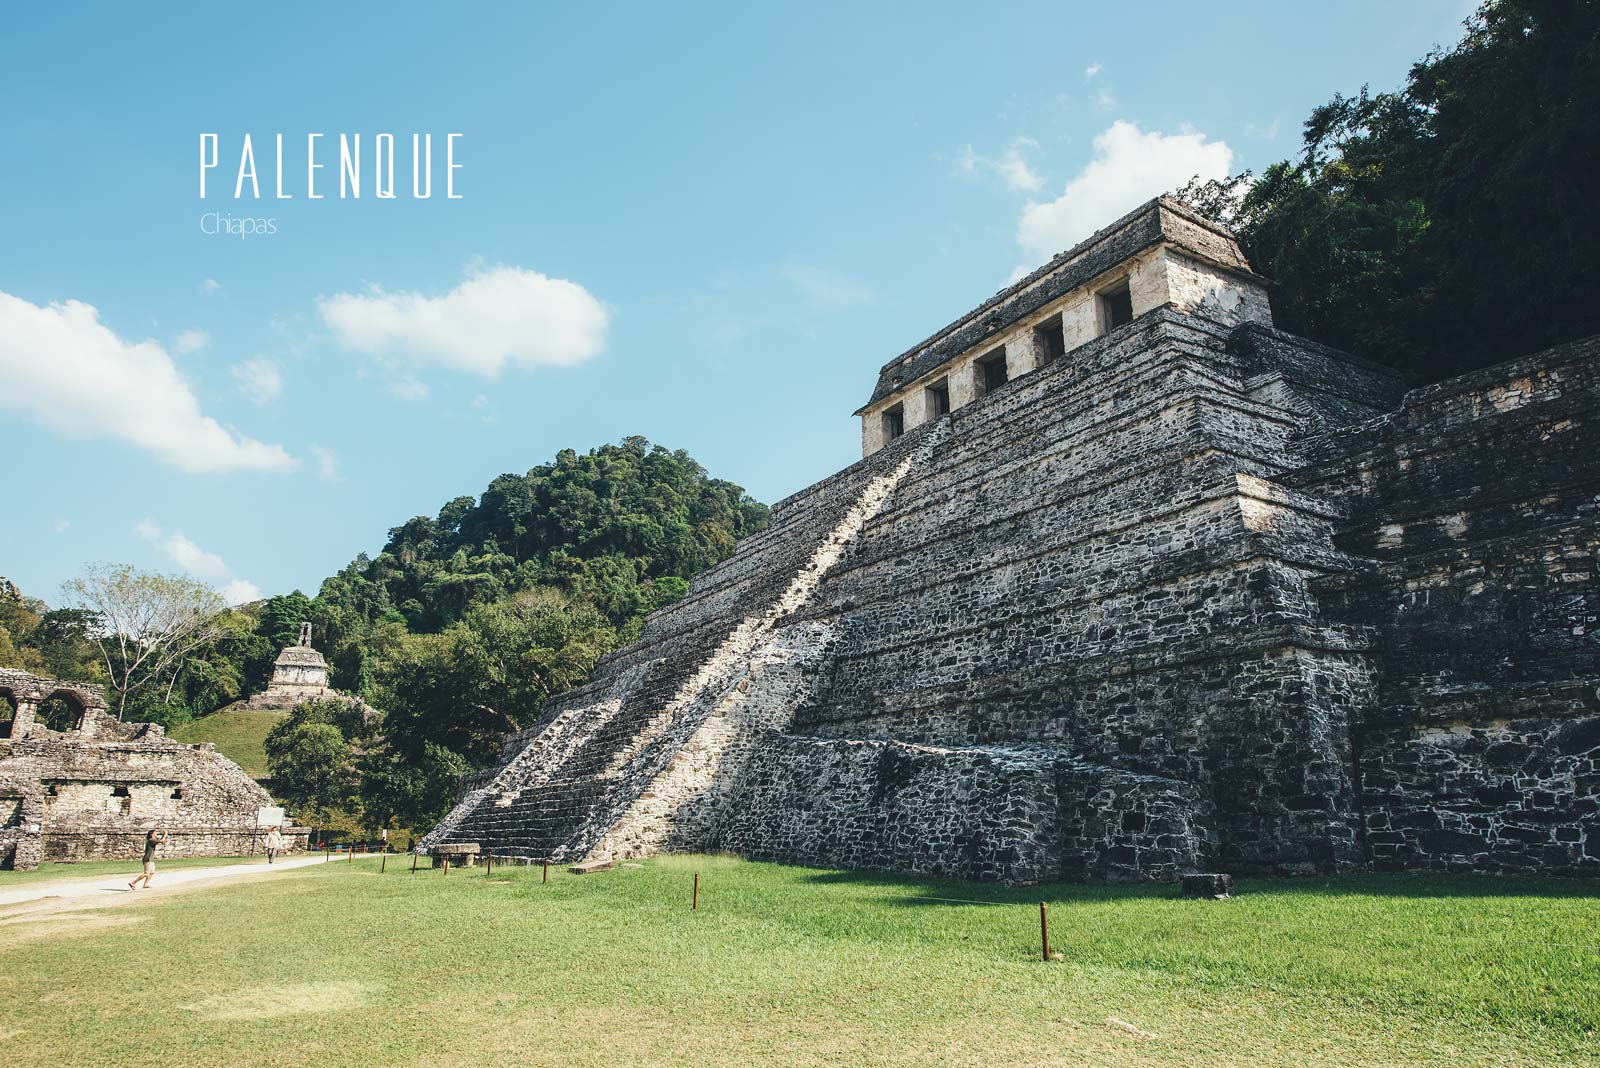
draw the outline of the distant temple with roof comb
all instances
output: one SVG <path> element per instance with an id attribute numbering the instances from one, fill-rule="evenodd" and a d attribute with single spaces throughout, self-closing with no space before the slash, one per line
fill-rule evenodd
<path id="1" fill-rule="evenodd" d="M 311 623 L 302 621 L 297 642 L 284 648 L 274 662 L 272 676 L 265 691 L 248 699 L 244 706 L 254 709 L 286 709 L 310 700 L 335 700 L 365 704 L 359 699 L 330 687 L 328 683 L 328 666 L 324 656 L 311 645 Z"/>

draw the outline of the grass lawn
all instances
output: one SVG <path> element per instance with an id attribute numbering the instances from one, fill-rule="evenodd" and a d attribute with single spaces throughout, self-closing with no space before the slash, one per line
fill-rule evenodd
<path id="1" fill-rule="evenodd" d="M 0 926 L 0 1040 L 8 1065 L 249 1066 L 284 1065 L 1145 1065 L 1552 1065 L 1600 1063 L 1600 885 L 1430 876 L 1246 882 L 1232 902 L 1180 902 L 1170 888 L 1002 887 L 842 873 L 704 857 L 672 857 L 582 878 L 555 871 L 546 887 L 537 868 L 407 873 L 404 862 L 335 864 L 103 910 Z M 1058 962 L 1040 962 L 1037 901 L 1048 899 Z M 691 872 L 701 872 L 701 911 L 689 911 Z"/>
<path id="2" fill-rule="evenodd" d="M 215 744 L 219 752 L 241 766 L 250 777 L 260 779 L 269 775 L 264 741 L 271 729 L 287 717 L 287 712 L 275 710 L 224 709 L 182 725 L 171 732 L 173 739 L 187 743 L 211 742 Z"/>
<path id="3" fill-rule="evenodd" d="M 43 862 L 38 869 L 30 871 L 0 870 L 0 889 L 36 882 L 87 877 L 96 877 L 126 872 L 130 880 L 142 870 L 139 858 L 119 860 L 91 861 L 72 863 Z M 157 880 L 162 872 L 176 868 L 230 865 L 244 863 L 265 863 L 265 856 L 164 858 L 157 855 Z"/>

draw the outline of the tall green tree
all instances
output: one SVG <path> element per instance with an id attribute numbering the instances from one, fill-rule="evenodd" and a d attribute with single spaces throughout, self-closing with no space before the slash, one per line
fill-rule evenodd
<path id="1" fill-rule="evenodd" d="M 290 804 L 299 813 L 313 815 L 319 826 L 326 823 L 332 811 L 360 807 L 360 786 L 356 763 L 376 734 L 376 725 L 370 722 L 361 706 L 338 700 L 307 701 L 292 708 L 288 716 L 269 732 L 264 745 L 276 795 Z"/>
<path id="2" fill-rule="evenodd" d="M 437 819 L 453 801 L 464 769 L 492 763 L 504 734 L 533 723 L 544 701 L 586 680 L 597 660 L 616 645 L 616 632 L 604 615 L 591 605 L 572 601 L 555 589 L 527 591 L 503 603 L 475 606 L 462 620 L 436 635 L 406 635 L 387 649 L 378 662 L 376 702 L 385 710 L 385 747 L 363 764 L 368 803 L 404 823 L 422 825 Z"/>
<path id="3" fill-rule="evenodd" d="M 1274 282 L 1274 312 L 1280 326 L 1432 380 L 1511 358 L 1546 346 L 1600 332 L 1600 262 L 1592 253 L 1600 234 L 1600 213 L 1593 205 L 1600 139 L 1600 4 L 1570 0 L 1491 0 L 1470 17 L 1462 41 L 1417 62 L 1398 91 L 1336 96 L 1307 118 L 1301 158 L 1271 165 L 1258 178 L 1191 186 L 1183 192 L 1202 209 L 1233 224 L 1254 267 Z"/>

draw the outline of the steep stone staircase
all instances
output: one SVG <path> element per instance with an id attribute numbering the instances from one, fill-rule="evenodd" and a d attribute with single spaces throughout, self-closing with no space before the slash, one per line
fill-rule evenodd
<path id="1" fill-rule="evenodd" d="M 743 542 L 734 557 L 696 579 L 687 597 L 652 617 L 640 642 L 599 665 L 593 682 L 565 697 L 539 727 L 509 739 L 502 764 L 479 780 L 441 824 L 422 841 L 425 849 L 444 842 L 472 840 L 494 853 L 560 860 L 588 855 L 609 834 L 614 848 L 642 848 L 670 832 L 671 813 L 651 812 L 648 829 L 618 825 L 647 790 L 671 789 L 656 779 L 729 695 L 749 693 L 753 665 L 781 625 L 808 605 L 820 582 L 847 552 L 865 522 L 881 508 L 913 467 L 923 462 L 948 433 L 948 422 L 933 425 L 850 469 L 807 493 L 804 508 L 780 504 L 769 529 Z M 679 776 L 683 803 L 729 770 L 723 766 L 701 775 Z"/>

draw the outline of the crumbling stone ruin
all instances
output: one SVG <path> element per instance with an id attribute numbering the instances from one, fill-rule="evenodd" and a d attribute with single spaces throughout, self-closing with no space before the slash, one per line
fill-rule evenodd
<path id="1" fill-rule="evenodd" d="M 269 682 L 264 692 L 252 696 L 242 704 L 245 708 L 263 710 L 285 710 L 308 701 L 337 701 L 361 707 L 364 716 L 377 715 L 376 711 L 359 698 L 344 693 L 328 685 L 329 669 L 325 659 L 311 644 L 312 628 L 310 622 L 302 622 L 296 643 L 283 648 L 275 661 Z"/>
<path id="2" fill-rule="evenodd" d="M 168 739 L 161 725 L 121 722 L 107 712 L 103 688 L 0 668 L 0 788 L 0 868 L 33 869 L 43 860 L 132 859 L 141 856 L 146 832 L 157 825 L 168 833 L 163 856 L 220 856 L 254 853 L 266 828 L 261 818 L 282 821 L 267 792 L 210 744 L 185 744 Z M 305 830 L 286 826 L 283 830 L 290 846 L 304 846 Z"/>
<path id="3" fill-rule="evenodd" d="M 311 646 L 311 623 L 301 622 L 298 642 L 284 648 L 274 662 L 272 675 L 265 691 L 250 698 L 246 705 L 251 708 L 272 709 L 288 708 L 308 700 L 344 697 L 328 686 L 328 666 L 322 654 Z"/>
<path id="4" fill-rule="evenodd" d="M 552 701 L 535 726 L 506 740 L 502 763 L 475 778 L 423 847 L 476 841 L 485 852 L 569 861 L 624 858 L 666 850 L 727 850 L 755 858 L 1000 880 L 1171 880 L 1186 872 L 1313 873 L 1363 868 L 1600 875 L 1600 572 L 1600 339 L 1588 339 L 1408 393 L 1388 370 L 1273 328 L 1268 292 L 1227 232 L 1165 197 L 1137 209 L 887 364 L 862 410 L 864 459 L 776 505 L 770 526 L 648 620 L 640 641 L 606 658 L 587 685 Z"/>

